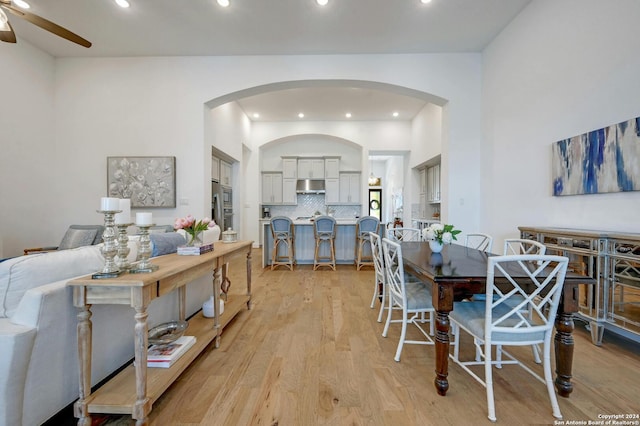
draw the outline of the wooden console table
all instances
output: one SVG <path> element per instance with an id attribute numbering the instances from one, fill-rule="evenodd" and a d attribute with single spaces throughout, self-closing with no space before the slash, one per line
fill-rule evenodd
<path id="1" fill-rule="evenodd" d="M 91 426 L 91 413 L 130 414 L 138 426 L 148 424 L 148 416 L 152 409 L 152 405 L 170 385 L 211 342 L 215 340 L 215 347 L 219 347 L 221 329 L 232 320 L 246 302 L 247 309 L 251 309 L 251 254 L 252 240 L 232 243 L 216 243 L 214 251 L 198 256 L 180 256 L 175 254 L 152 258 L 152 264 L 159 266 L 158 270 L 150 273 L 124 274 L 116 278 L 95 280 L 88 276 L 70 281 L 68 285 L 73 287 L 73 303 L 78 309 L 78 347 L 80 380 L 79 387 L 79 398 L 74 405 L 74 415 L 79 418 L 78 425 Z M 178 290 L 180 320 L 185 320 L 186 284 L 209 272 L 213 277 L 215 317 L 211 320 L 199 314 L 189 320 L 189 334 L 197 337 L 196 344 L 169 368 L 147 369 L 148 328 L 147 309 L 152 300 Z M 129 305 L 135 309 L 135 362 L 91 394 L 91 380 L 92 338 L 91 308 L 92 304 L 120 304 Z M 227 303 L 223 314 L 219 316 L 219 294 L 223 268 L 229 256 L 246 251 L 247 285 L 247 295 L 236 295 Z"/>

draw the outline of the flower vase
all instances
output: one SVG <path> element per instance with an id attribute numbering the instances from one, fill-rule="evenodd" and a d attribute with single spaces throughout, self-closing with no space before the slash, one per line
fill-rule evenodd
<path id="1" fill-rule="evenodd" d="M 191 234 L 187 234 L 187 238 L 188 240 L 186 246 L 191 247 L 197 246 L 201 246 L 202 244 L 202 232 L 198 232 L 200 233 Z"/>
<path id="2" fill-rule="evenodd" d="M 442 251 L 443 247 L 443 243 L 439 242 L 435 240 L 430 240 L 429 243 L 430 248 L 433 253 L 439 253 Z"/>

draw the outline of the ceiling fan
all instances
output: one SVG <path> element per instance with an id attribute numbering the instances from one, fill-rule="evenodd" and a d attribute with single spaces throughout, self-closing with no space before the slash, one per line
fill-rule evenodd
<path id="1" fill-rule="evenodd" d="M 68 40 L 88 48 L 91 46 L 91 42 L 64 28 L 52 22 L 37 15 L 21 10 L 13 5 L 12 0 L 0 0 L 0 40 L 4 42 L 16 43 L 16 37 L 12 27 L 9 22 L 7 16 L 4 11 L 5 10 L 30 22 L 41 28 Z"/>

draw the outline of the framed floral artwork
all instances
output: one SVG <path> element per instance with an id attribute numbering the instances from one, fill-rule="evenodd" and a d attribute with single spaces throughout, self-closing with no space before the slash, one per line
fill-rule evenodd
<path id="1" fill-rule="evenodd" d="M 176 157 L 107 157 L 107 191 L 109 197 L 124 198 L 130 198 L 132 208 L 176 208 Z"/>

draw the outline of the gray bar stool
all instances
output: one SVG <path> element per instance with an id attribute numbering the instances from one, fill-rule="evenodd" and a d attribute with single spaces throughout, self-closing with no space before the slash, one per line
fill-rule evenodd
<path id="1" fill-rule="evenodd" d="M 314 225 L 315 246 L 314 261 L 314 270 L 322 266 L 327 266 L 331 268 L 335 271 L 336 267 L 335 244 L 334 244 L 336 233 L 336 220 L 330 216 L 320 216 L 315 218 Z M 320 256 L 322 244 L 329 246 L 329 256 Z"/>
<path id="2" fill-rule="evenodd" d="M 286 266 L 293 271 L 295 260 L 295 252 L 294 239 L 295 239 L 293 222 L 289 217 L 281 216 L 277 216 L 270 219 L 270 227 L 272 232 L 273 240 L 272 258 L 271 265 L 271 270 L 273 270 L 280 265 Z"/>
<path id="3" fill-rule="evenodd" d="M 359 218 L 356 222 L 356 226 L 355 230 L 356 236 L 356 241 L 354 257 L 354 261 L 358 271 L 364 266 L 374 266 L 374 264 L 370 234 L 370 231 L 378 235 L 380 222 L 378 218 L 373 216 L 365 216 Z M 370 248 L 368 256 L 364 257 L 363 254 L 367 244 Z"/>

